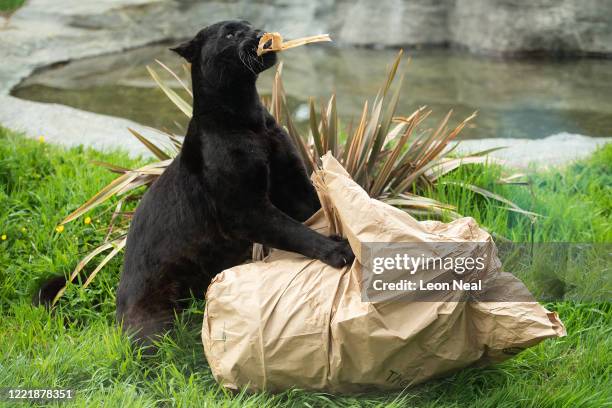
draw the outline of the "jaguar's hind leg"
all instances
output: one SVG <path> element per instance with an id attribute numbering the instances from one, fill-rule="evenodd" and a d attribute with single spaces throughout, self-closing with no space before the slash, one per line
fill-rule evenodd
<path id="1" fill-rule="evenodd" d="M 117 295 L 117 321 L 129 335 L 133 335 L 136 340 L 149 344 L 156 337 L 172 328 L 176 312 L 180 311 L 181 306 L 179 301 L 183 291 L 179 280 L 171 279 L 167 276 L 154 282 L 149 281 L 142 282 L 138 285 L 122 276 Z"/>

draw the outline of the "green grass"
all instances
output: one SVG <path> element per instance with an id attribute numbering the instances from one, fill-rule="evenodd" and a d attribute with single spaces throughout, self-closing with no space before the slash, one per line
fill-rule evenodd
<path id="1" fill-rule="evenodd" d="M 518 173 L 498 166 L 464 166 L 444 177 L 434 190 L 427 193 L 433 197 L 458 206 L 459 212 L 474 217 L 491 230 L 516 242 L 524 242 L 532 239 L 536 242 L 583 242 L 612 243 L 612 149 L 612 144 L 607 144 L 596 152 L 588 161 L 582 161 L 572 164 L 567 170 L 560 172 L 554 169 L 542 172 L 520 172 L 527 175 L 519 179 L 529 184 L 525 185 L 499 184 L 500 178 Z M 462 182 L 478 186 L 508 198 L 522 208 L 546 216 L 539 218 L 532 224 L 529 218 L 517 213 L 499 210 L 500 203 L 483 197 L 467 189 L 443 184 L 445 182 Z"/>
<path id="2" fill-rule="evenodd" d="M 24 5 L 25 1 L 26 0 L 0 0 L 0 13 L 3 12 L 11 12 L 19 8 Z"/>
<path id="3" fill-rule="evenodd" d="M 30 295 L 37 281 L 51 274 L 71 272 L 76 260 L 104 238 L 103 225 L 109 215 L 99 211 L 89 214 L 95 221 L 87 226 L 81 220 L 67 225 L 62 233 L 55 232 L 55 225 L 66 215 L 113 178 L 107 171 L 89 164 L 89 160 L 103 160 L 126 166 L 142 165 L 142 160 L 132 160 L 120 152 L 104 154 L 80 148 L 65 150 L 0 129 L 0 235 L 5 234 L 7 239 L 0 242 L 0 387 L 20 387 L 69 388 L 76 390 L 76 399 L 70 403 L 58 403 L 51 406 L 186 407 L 196 406 L 253 407 L 291 406 L 504 407 L 563 407 L 612 405 L 610 370 L 612 366 L 612 307 L 609 302 L 589 303 L 558 301 L 546 305 L 558 312 L 567 327 L 568 337 L 547 341 L 502 364 L 482 369 L 466 369 L 449 377 L 398 393 L 372 394 L 349 397 L 293 390 L 277 395 L 261 393 L 231 395 L 217 386 L 205 361 L 199 335 L 203 304 L 194 300 L 190 309 L 178 318 L 177 329 L 162 339 L 156 355 L 143 355 L 114 326 L 114 300 L 121 259 L 115 260 L 101 272 L 88 289 L 71 286 L 54 313 L 30 305 Z M 607 146 L 589 160 L 574 165 L 560 173 L 552 171 L 531 176 L 531 187 L 494 184 L 502 168 L 473 169 L 449 176 L 446 181 L 465 180 L 503 194 L 525 208 L 546 215 L 532 228 L 528 218 L 494 207 L 498 204 L 451 185 L 440 185 L 428 194 L 458 204 L 462 213 L 473 216 L 492 231 L 516 241 L 535 240 L 541 242 L 557 241 L 610 242 L 612 228 L 610 224 L 612 146 Z M 587 287 L 592 277 L 584 273 L 580 287 Z"/>
<path id="4" fill-rule="evenodd" d="M 606 301 L 612 298 L 612 275 L 610 271 L 612 234 L 612 143 L 596 151 L 589 160 L 575 163 L 561 173 L 554 169 L 541 172 L 527 172 L 527 176 L 519 178 L 528 185 L 503 184 L 498 180 L 515 173 L 499 166 L 465 166 L 441 179 L 434 189 L 427 191 L 428 195 L 441 201 L 457 205 L 459 213 L 471 216 L 496 236 L 508 239 L 515 243 L 524 243 L 522 255 L 534 245 L 533 256 L 510 257 L 511 253 L 504 257 L 506 267 L 525 282 L 538 299 L 590 301 Z M 531 218 L 519 213 L 500 209 L 501 203 L 449 182 L 461 182 L 478 186 L 509 199 L 522 208 L 543 216 Z M 565 258 L 558 255 L 576 247 L 562 245 L 569 243 L 592 243 L 589 251 L 582 250 L 579 256 Z M 584 278 L 588 270 L 588 279 Z"/>

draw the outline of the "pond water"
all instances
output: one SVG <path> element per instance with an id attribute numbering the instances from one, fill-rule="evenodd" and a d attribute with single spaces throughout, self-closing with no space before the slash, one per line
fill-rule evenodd
<path id="1" fill-rule="evenodd" d="M 496 60 L 443 50 L 407 52 L 400 70 L 406 73 L 397 115 L 407 115 L 424 104 L 432 109 L 432 125 L 452 108 L 454 112 L 451 122 L 455 123 L 475 111 L 479 112 L 475 123 L 463 131 L 461 138 L 509 137 L 514 138 L 540 138 L 561 132 L 577 133 L 592 136 L 612 136 L 612 60 L 583 59 L 573 60 Z M 145 69 L 146 65 L 154 65 L 157 58 L 185 77 L 181 60 L 168 50 L 168 45 L 155 45 L 115 54 L 76 61 L 47 69 L 30 77 L 12 92 L 18 97 L 38 101 L 63 104 L 90 111 L 128 118 L 146 125 L 180 131 L 187 119 L 156 87 Z M 335 92 L 338 100 L 338 109 L 342 122 L 346 124 L 358 117 L 366 99 L 372 100 L 385 78 L 386 72 L 397 51 L 338 48 L 318 45 L 298 48 L 282 55 L 284 84 L 296 119 L 305 125 L 308 96 L 322 101 Z M 261 94 L 270 94 L 273 69 L 261 75 L 259 87 Z M 178 84 L 156 66 L 158 72 L 178 89 Z"/>

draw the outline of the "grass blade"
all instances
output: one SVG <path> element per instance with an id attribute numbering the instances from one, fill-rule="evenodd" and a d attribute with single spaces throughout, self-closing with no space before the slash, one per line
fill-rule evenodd
<path id="1" fill-rule="evenodd" d="M 154 154 L 158 159 L 162 160 L 166 160 L 172 158 L 160 148 L 134 129 L 128 128 L 129 132 L 134 136 Z"/>
<path id="2" fill-rule="evenodd" d="M 110 242 L 107 242 L 99 246 L 92 251 L 79 262 L 72 273 L 66 285 L 60 289 L 54 298 L 52 302 L 52 307 L 59 300 L 64 293 L 67 287 L 68 282 L 73 282 L 83 268 L 97 255 L 113 247 L 114 240 Z"/>
<path id="3" fill-rule="evenodd" d="M 61 222 L 61 224 L 67 223 L 77 218 L 115 195 L 138 176 L 138 173 L 130 172 L 120 176 L 114 180 L 86 202 L 74 211 Z"/>
<path id="4" fill-rule="evenodd" d="M 193 99 L 193 94 L 191 89 L 182 81 L 178 75 L 158 59 L 154 60 L 163 68 L 173 76 L 185 90 Z"/>
<path id="5" fill-rule="evenodd" d="M 402 76 L 389 104 L 382 117 L 380 125 L 378 128 L 370 154 L 368 169 L 371 172 L 376 163 L 381 150 L 384 146 L 385 141 L 387 138 L 390 125 L 394 116 L 398 104 L 403 82 L 403 76 Z"/>
<path id="6" fill-rule="evenodd" d="M 505 204 L 509 206 L 508 210 L 510 210 L 534 217 L 541 217 L 541 215 L 536 213 L 525 210 L 521 208 L 513 202 L 498 194 L 494 193 L 490 191 L 474 185 L 462 182 L 454 182 L 446 181 L 440 183 L 450 185 L 456 185 L 470 190 L 485 197 L 493 199 Z"/>
<path id="7" fill-rule="evenodd" d="M 495 162 L 495 160 L 491 158 L 487 157 L 479 156 L 472 157 L 471 155 L 467 157 L 455 158 L 448 158 L 440 161 L 434 166 L 427 170 L 424 174 L 430 181 L 434 181 L 446 174 L 458 168 L 463 165 L 470 164 L 483 164 L 489 162 Z"/>
<path id="8" fill-rule="evenodd" d="M 338 122 L 336 106 L 336 97 L 333 93 L 328 103 L 327 114 L 327 141 L 326 145 L 328 151 L 329 149 L 336 158 L 338 155 Z"/>
<path id="9" fill-rule="evenodd" d="M 113 258 L 125 247 L 127 240 L 127 236 L 118 240 L 112 241 L 113 246 L 113 250 L 103 259 L 89 276 L 83 285 L 83 288 L 87 288 L 92 281 L 100 270 Z"/>
<path id="10" fill-rule="evenodd" d="M 94 160 L 91 161 L 91 163 L 108 169 L 109 171 L 120 174 L 123 174 L 132 171 L 128 168 L 127 168 L 110 163 Z"/>
<path id="11" fill-rule="evenodd" d="M 355 132 L 353 137 L 351 137 L 349 146 L 345 147 L 348 152 L 346 156 L 345 166 L 349 174 L 353 175 L 356 170 L 360 154 L 359 153 L 364 143 L 364 136 L 367 123 L 368 101 L 366 100 L 363 108 L 362 113 L 359 124 Z"/>
<path id="12" fill-rule="evenodd" d="M 146 68 L 152 78 L 166 95 L 188 118 L 192 118 L 192 106 L 187 102 L 172 89 L 169 87 L 162 81 L 154 70 L 148 66 Z"/>
<path id="13" fill-rule="evenodd" d="M 311 133 L 317 157 L 323 156 L 326 152 L 324 150 L 322 139 L 321 135 L 318 128 L 318 124 L 316 115 L 315 104 L 313 98 L 309 98 L 309 103 L 310 115 L 309 120 Z"/>

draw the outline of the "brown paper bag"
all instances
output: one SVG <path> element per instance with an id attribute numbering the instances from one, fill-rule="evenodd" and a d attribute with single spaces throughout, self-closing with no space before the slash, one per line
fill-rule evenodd
<path id="1" fill-rule="evenodd" d="M 342 393 L 363 392 L 372 389 L 400 389 L 475 364 L 486 364 L 501 361 L 547 338 L 565 336 L 565 329 L 558 317 L 538 304 L 519 280 L 502 271 L 491 237 L 470 218 L 463 218 L 447 224 L 433 221 L 419 222 L 403 211 L 373 199 L 354 181 L 330 154 L 324 156 L 322 168 L 312 177 L 324 207 L 307 222 L 308 226 L 325 234 L 340 233 L 347 237 L 356 256 L 356 262 L 350 267 L 338 269 L 298 254 L 275 250 L 263 261 L 242 265 L 226 270 L 215 278 L 207 291 L 202 336 L 205 353 L 215 379 L 226 388 L 235 389 L 246 387 L 252 390 L 280 391 L 293 387 Z M 398 301 L 362 302 L 362 242 L 437 242 L 488 242 L 492 252 L 486 267 L 486 291 L 500 291 L 497 302 L 433 301 L 406 302 Z"/>

